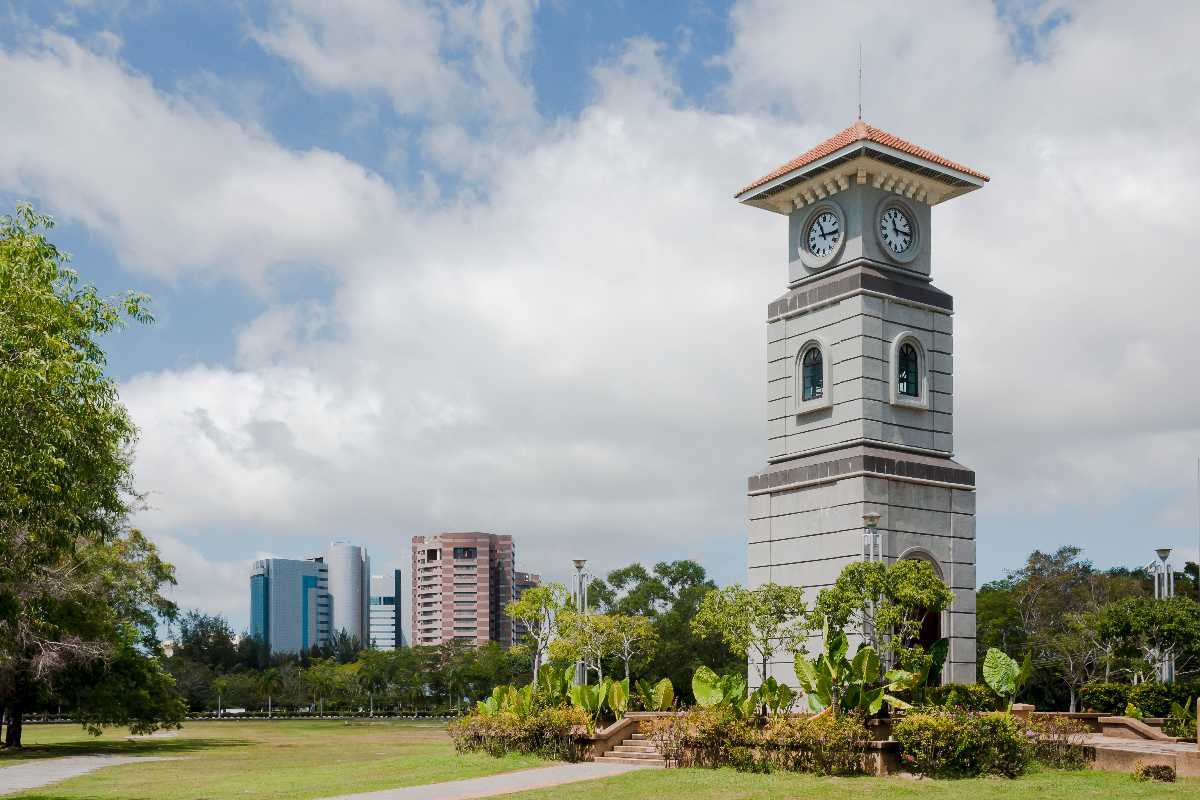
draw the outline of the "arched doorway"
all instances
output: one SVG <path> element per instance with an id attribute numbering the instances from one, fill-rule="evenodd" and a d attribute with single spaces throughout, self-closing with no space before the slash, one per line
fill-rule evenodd
<path id="1" fill-rule="evenodd" d="M 922 619 L 920 629 L 916 643 L 928 654 L 933 645 L 945 636 L 944 612 L 926 612 Z M 931 564 L 934 572 L 940 580 L 945 580 L 943 570 L 935 557 L 925 549 L 913 547 L 905 551 L 900 555 L 898 560 L 920 560 Z M 938 665 L 939 672 L 943 665 Z"/>

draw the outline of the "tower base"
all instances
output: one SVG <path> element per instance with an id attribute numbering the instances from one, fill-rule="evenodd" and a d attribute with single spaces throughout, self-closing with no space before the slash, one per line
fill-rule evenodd
<path id="1" fill-rule="evenodd" d="M 822 588 L 832 585 L 846 565 L 864 559 L 864 513 L 878 513 L 884 558 L 889 562 L 915 557 L 929 561 L 956 596 L 950 608 L 941 614 L 939 635 L 950 639 L 949 657 L 942 674 L 945 683 L 976 683 L 975 552 L 975 474 L 951 459 L 864 445 L 855 445 L 825 453 L 789 459 L 749 479 L 749 508 L 748 583 L 751 588 L 770 582 L 803 587 L 810 608 Z M 792 655 L 779 652 L 768 671 L 780 681 L 796 687 Z M 820 648 L 819 634 L 809 645 L 810 653 Z M 860 639 L 849 630 L 852 652 Z M 758 684 L 758 675 L 751 669 L 751 684 Z"/>

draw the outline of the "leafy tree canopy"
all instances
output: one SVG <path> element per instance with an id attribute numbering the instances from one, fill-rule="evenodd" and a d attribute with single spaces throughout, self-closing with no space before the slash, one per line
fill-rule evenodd
<path id="1" fill-rule="evenodd" d="M 114 300 L 106 299 L 66 266 L 67 259 L 45 236 L 53 221 L 23 205 L 13 217 L 0 217 L 0 429 L 0 704 L 8 708 L 7 746 L 20 746 L 22 714 L 42 696 L 82 685 L 78 672 L 86 671 L 92 690 L 78 705 L 88 725 L 124 721 L 139 727 L 177 719 L 180 706 L 165 689 L 171 681 L 150 658 L 157 651 L 156 622 L 174 614 L 174 606 L 160 594 L 160 587 L 173 582 L 173 572 L 143 535 L 127 527 L 128 514 L 138 499 L 132 488 L 130 462 L 136 432 L 105 368 L 100 339 L 129 320 L 149 321 L 145 296 L 133 293 Z"/>

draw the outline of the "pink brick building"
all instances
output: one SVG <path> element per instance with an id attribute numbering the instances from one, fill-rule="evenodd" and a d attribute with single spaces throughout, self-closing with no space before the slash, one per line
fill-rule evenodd
<path id="1" fill-rule="evenodd" d="M 511 536 L 476 532 L 445 532 L 428 537 L 418 536 L 412 539 L 411 605 L 413 646 L 436 645 L 448 640 L 457 639 L 477 644 L 494 641 L 507 647 L 514 643 L 512 622 L 504 613 L 505 606 L 515 598 L 514 548 Z"/>

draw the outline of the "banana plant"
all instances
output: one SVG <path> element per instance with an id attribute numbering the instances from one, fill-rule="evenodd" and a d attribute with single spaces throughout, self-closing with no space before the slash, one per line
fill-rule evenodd
<path id="1" fill-rule="evenodd" d="M 572 683 L 573 669 L 569 668 L 557 669 L 550 665 L 544 665 L 539 669 L 537 684 L 537 693 L 550 700 L 552 704 L 556 705 L 569 699 L 569 691 Z"/>
<path id="2" fill-rule="evenodd" d="M 725 708 L 738 717 L 746 717 L 752 715 L 758 703 L 758 692 L 747 695 L 747 684 L 743 677 L 736 675 L 717 676 L 708 666 L 700 666 L 694 673 L 692 683 L 693 693 L 699 705 L 704 708 Z"/>
<path id="3" fill-rule="evenodd" d="M 1184 705 L 1173 701 L 1167 721 L 1168 725 L 1164 726 L 1164 733 L 1169 731 L 1169 735 L 1192 739 L 1196 739 L 1197 717 L 1195 711 L 1193 699 L 1189 698 Z"/>
<path id="4" fill-rule="evenodd" d="M 508 696 L 508 692 L 513 688 L 509 685 L 505 684 L 494 687 L 490 696 L 483 700 L 476 702 L 476 709 L 481 715 L 490 717 L 495 716 L 503 711 L 507 710 Z"/>
<path id="5" fill-rule="evenodd" d="M 781 684 L 772 675 L 755 691 L 756 705 L 761 705 L 772 718 L 789 713 L 796 698 L 796 692 L 785 684 Z"/>
<path id="6" fill-rule="evenodd" d="M 1007 708 L 1010 713 L 1016 696 L 1032 672 L 1030 653 L 1026 654 L 1023 664 L 1018 665 L 1016 661 L 997 648 L 989 648 L 985 656 L 982 672 L 985 682 L 998 696 L 1007 701 Z"/>
<path id="7" fill-rule="evenodd" d="M 941 671 L 949 649 L 949 641 L 943 637 L 932 644 L 928 653 L 921 654 L 913 658 L 911 669 L 896 669 L 888 671 L 885 677 L 889 691 L 908 691 L 912 693 L 914 701 L 919 703 L 924 700 L 926 687 L 939 682 Z"/>
<path id="8" fill-rule="evenodd" d="M 674 693 L 673 686 L 669 678 L 662 678 L 656 685 L 644 680 L 637 681 L 636 686 L 637 697 L 644 711 L 670 711 L 674 706 Z"/>
<path id="9" fill-rule="evenodd" d="M 608 707 L 613 713 L 616 719 L 621 719 L 624 715 L 628 707 L 630 696 L 630 687 L 629 678 L 612 682 L 608 689 L 607 700 Z"/>
<path id="10" fill-rule="evenodd" d="M 709 708 L 724 705 L 732 706 L 746 698 L 746 682 L 741 676 L 735 675 L 717 676 L 708 666 L 700 666 L 694 673 L 692 683 L 693 693 L 700 707 Z"/>
<path id="11" fill-rule="evenodd" d="M 854 710 L 869 716 L 878 713 L 884 702 L 894 708 L 909 708 L 908 704 L 890 693 L 904 688 L 895 681 L 891 672 L 880 681 L 880 659 L 872 646 L 863 644 L 859 647 L 852 660 L 845 658 L 848 651 L 848 639 L 842 631 L 831 631 L 826 627 L 824 652 L 811 661 L 798 653 L 795 660 L 795 672 L 811 710 L 818 713 L 830 707 L 836 713 L 847 710 Z"/>
<path id="12" fill-rule="evenodd" d="M 597 685 L 593 686 L 586 684 L 573 685 L 569 692 L 572 704 L 576 708 L 581 710 L 590 716 L 594 727 L 605 705 L 612 683 L 611 679 L 606 679 Z"/>
<path id="13" fill-rule="evenodd" d="M 531 683 L 519 689 L 511 688 L 508 694 L 508 709 L 520 719 L 525 719 L 531 715 L 533 711 L 534 699 L 534 688 Z"/>

